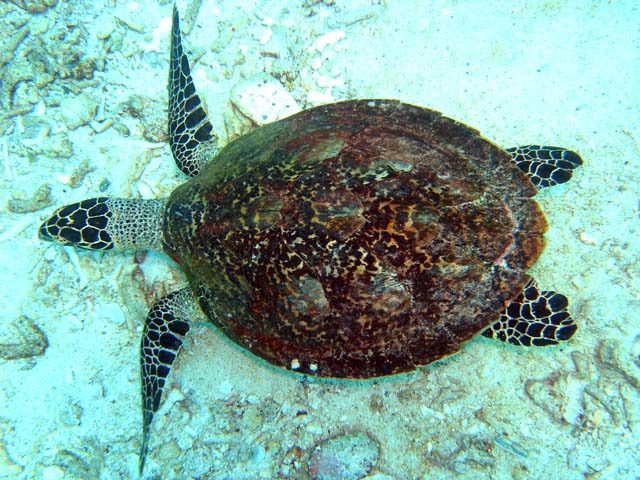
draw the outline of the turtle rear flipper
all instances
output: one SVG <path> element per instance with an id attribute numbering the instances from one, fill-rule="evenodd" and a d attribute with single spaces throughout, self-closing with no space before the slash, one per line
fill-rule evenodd
<path id="1" fill-rule="evenodd" d="M 175 161 L 179 169 L 184 173 L 190 176 L 196 176 L 205 164 L 214 156 L 216 148 L 216 137 L 211 133 L 212 126 L 203 107 L 202 102 L 196 91 L 190 72 L 189 61 L 183 49 L 181 39 L 178 11 L 174 4 L 171 37 L 171 45 L 170 66 L 168 86 L 169 94 L 168 126 L 170 146 Z"/>
<path id="2" fill-rule="evenodd" d="M 513 300 L 501 314 L 499 320 L 482 332 L 483 336 L 500 340 L 514 345 L 525 346 L 540 346 L 555 345 L 563 341 L 569 340 L 577 330 L 577 326 L 567 311 L 568 301 L 564 295 L 551 291 L 544 291 L 540 292 L 534 280 L 530 279 L 521 294 Z"/>
<path id="3" fill-rule="evenodd" d="M 149 249 L 162 250 L 161 212 L 164 208 L 164 200 L 121 199 L 104 197 L 85 200 L 64 206 L 55 211 L 51 217 L 41 225 L 39 232 L 40 238 L 64 245 L 71 245 L 88 250 L 138 250 Z"/>
<path id="4" fill-rule="evenodd" d="M 567 182 L 571 179 L 572 171 L 583 163 L 581 157 L 575 152 L 561 147 L 533 145 L 528 145 L 506 149 L 511 156 L 518 168 L 528 176 L 530 180 L 538 189 Z"/>
<path id="5" fill-rule="evenodd" d="M 140 349 L 141 378 L 143 415 L 143 435 L 139 460 L 139 470 L 141 475 L 143 470 L 147 452 L 150 434 L 150 426 L 154 415 L 158 410 L 166 381 L 172 366 L 182 346 L 185 337 L 190 330 L 191 322 L 194 317 L 203 315 L 191 289 L 187 287 L 167 295 L 156 302 L 149 312 L 145 324 Z"/>

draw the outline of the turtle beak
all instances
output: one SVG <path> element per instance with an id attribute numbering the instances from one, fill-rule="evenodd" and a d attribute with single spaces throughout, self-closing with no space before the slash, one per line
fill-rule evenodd
<path id="1" fill-rule="evenodd" d="M 51 222 L 52 218 L 42 223 L 39 229 L 38 236 L 40 240 L 50 241 L 54 241 L 54 239 L 50 233 L 49 232 L 52 226 Z"/>
<path id="2" fill-rule="evenodd" d="M 79 204 L 72 204 L 58 209 L 53 213 L 49 219 L 42 223 L 39 230 L 39 237 L 41 240 L 50 241 L 63 245 L 76 244 L 81 240 L 80 230 L 73 226 L 78 223 L 74 221 L 74 216 L 71 214 L 78 211 Z"/>
<path id="3" fill-rule="evenodd" d="M 81 248 L 89 248 L 88 243 L 83 237 L 83 233 L 86 229 L 88 215 L 87 213 L 88 209 L 86 205 L 88 201 L 84 201 L 71 204 L 61 207 L 54 212 L 49 219 L 42 224 L 39 231 L 39 235 L 40 239 L 54 242 L 63 245 L 74 245 Z"/>
<path id="4" fill-rule="evenodd" d="M 53 240 L 47 231 L 47 222 L 44 222 L 41 226 L 40 224 L 40 229 L 38 232 L 38 238 L 41 240 L 45 240 L 49 241 Z"/>

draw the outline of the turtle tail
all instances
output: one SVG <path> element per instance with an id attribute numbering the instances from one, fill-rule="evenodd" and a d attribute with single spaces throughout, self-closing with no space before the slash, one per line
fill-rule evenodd
<path id="1" fill-rule="evenodd" d="M 115 198 L 99 197 L 85 200 L 65 206 L 59 209 L 46 221 L 41 226 L 39 232 L 40 238 L 64 245 L 73 245 L 80 248 L 94 250 L 123 250 L 162 249 L 162 238 L 161 219 L 165 200 L 117 199 Z"/>

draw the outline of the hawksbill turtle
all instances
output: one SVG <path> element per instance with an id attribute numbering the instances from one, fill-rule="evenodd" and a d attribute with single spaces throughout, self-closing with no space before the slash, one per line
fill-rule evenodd
<path id="1" fill-rule="evenodd" d="M 96 251 L 155 249 L 168 254 L 184 271 L 190 285 L 156 301 L 146 319 L 140 349 L 143 422 L 140 469 L 144 467 L 153 416 L 159 407 L 165 383 L 193 320 L 204 315 L 233 341 L 274 365 L 309 375 L 345 378 L 365 378 L 403 373 L 457 352 L 462 344 L 479 334 L 522 346 L 552 345 L 570 338 L 578 328 L 567 310 L 567 297 L 552 291 L 541 291 L 527 272 L 543 252 L 546 220 L 534 198 L 538 189 L 566 182 L 582 161 L 577 153 L 560 147 L 529 145 L 503 150 L 481 136 L 478 131 L 433 111 L 392 100 L 352 100 L 316 107 L 261 127 L 218 150 L 212 128 L 192 80 L 188 59 L 182 47 L 178 13 L 174 6 L 169 77 L 169 142 L 176 165 L 191 178 L 163 199 L 92 198 L 59 208 L 40 228 L 41 238 Z"/>

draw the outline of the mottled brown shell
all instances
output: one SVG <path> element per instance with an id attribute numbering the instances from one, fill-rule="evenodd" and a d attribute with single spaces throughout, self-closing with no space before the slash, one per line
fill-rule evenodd
<path id="1" fill-rule="evenodd" d="M 209 318 L 234 341 L 275 365 L 318 376 L 363 378 L 405 372 L 458 351 L 461 345 L 489 325 L 529 279 L 525 272 L 538 258 L 543 248 L 546 221 L 532 197 L 537 191 L 503 150 L 479 136 L 478 132 L 436 112 L 394 101 L 364 100 L 338 103 L 314 108 L 258 129 L 226 146 L 202 173 L 177 189 L 170 197 L 164 219 L 166 251 L 182 265 Z"/>

